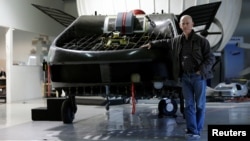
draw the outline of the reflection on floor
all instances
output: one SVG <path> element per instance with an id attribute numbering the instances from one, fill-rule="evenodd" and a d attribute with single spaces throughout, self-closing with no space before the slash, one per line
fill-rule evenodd
<path id="1" fill-rule="evenodd" d="M 136 110 L 135 114 L 131 114 L 131 104 L 117 105 L 112 105 L 109 111 L 106 111 L 104 106 L 78 105 L 78 110 L 73 124 L 65 124 L 61 121 L 31 121 L 31 109 L 34 108 L 46 106 L 46 101 L 43 99 L 29 101 L 7 104 L 0 104 L 0 140 L 27 140 L 42 141 L 46 140 L 71 141 L 92 141 L 96 140 L 117 141 L 158 141 L 162 140 L 177 141 L 184 141 L 185 126 L 185 122 L 180 112 L 177 112 L 177 118 L 170 117 L 158 118 L 157 104 L 148 104 L 138 103 L 136 106 Z M 207 141 L 207 125 L 212 124 L 250 124 L 250 102 L 244 102 L 239 103 L 233 102 L 211 102 L 207 104 L 206 121 L 206 125 L 202 133 L 200 141 Z"/>

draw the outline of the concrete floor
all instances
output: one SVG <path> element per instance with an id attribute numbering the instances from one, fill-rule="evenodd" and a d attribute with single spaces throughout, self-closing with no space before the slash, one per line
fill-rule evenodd
<path id="1" fill-rule="evenodd" d="M 165 140 L 172 141 L 182 141 L 187 140 L 184 138 L 185 128 L 185 122 L 178 108 L 177 116 L 176 118 L 170 117 L 158 118 L 157 104 L 147 104 L 139 102 L 136 106 L 136 110 L 135 114 L 131 114 L 131 104 L 115 105 L 110 106 L 110 110 L 106 111 L 104 106 L 78 105 L 78 109 L 73 124 L 65 124 L 61 121 L 32 121 L 31 116 L 31 109 L 34 108 L 46 106 L 46 99 L 39 99 L 37 100 L 23 101 L 10 104 L 0 103 L 0 141 L 7 140 L 45 141 L 93 141 L 97 140 L 100 141 L 104 140 L 109 141 L 161 141 Z M 206 120 L 205 127 L 199 140 L 200 141 L 207 141 L 208 132 L 207 129 L 207 125 L 212 124 L 250 124 L 250 102 L 208 102 L 207 105 Z"/>

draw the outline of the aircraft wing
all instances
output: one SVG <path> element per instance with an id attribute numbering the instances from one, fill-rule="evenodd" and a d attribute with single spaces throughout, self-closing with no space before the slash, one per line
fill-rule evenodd
<path id="1" fill-rule="evenodd" d="M 221 2 L 213 2 L 215 3 L 210 3 L 201 5 L 193 6 L 189 8 L 184 11 L 178 16 L 178 21 L 180 17 L 184 15 L 188 15 L 192 16 L 193 20 L 195 24 L 194 26 L 200 26 L 204 25 L 205 26 L 204 30 L 208 30 L 211 24 L 214 20 L 216 14 L 221 4 Z"/>
<path id="2" fill-rule="evenodd" d="M 35 7 L 47 15 L 61 24 L 66 27 L 67 27 L 77 18 L 67 13 L 57 9 L 43 6 L 35 4 L 33 4 L 31 5 Z"/>
<path id="3" fill-rule="evenodd" d="M 218 10 L 221 4 L 221 0 L 220 2 L 216 2 L 200 5 L 193 6 L 189 8 L 184 11 L 179 15 L 177 15 L 179 21 L 181 16 L 185 15 L 189 15 L 192 16 L 194 23 L 194 28 L 195 32 L 205 37 L 210 41 L 211 47 L 212 50 L 215 51 L 220 47 L 224 36 L 222 35 L 224 34 L 223 27 L 220 21 L 215 17 Z M 181 32 L 181 31 L 179 27 L 177 27 L 177 28 L 180 34 Z M 210 35 L 214 35 L 215 36 L 210 36 Z"/>

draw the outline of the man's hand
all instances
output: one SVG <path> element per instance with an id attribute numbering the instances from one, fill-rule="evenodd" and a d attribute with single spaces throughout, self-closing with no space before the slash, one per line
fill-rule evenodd
<path id="1" fill-rule="evenodd" d="M 151 48 L 151 44 L 150 43 L 146 43 L 148 44 L 145 44 L 139 47 L 141 48 L 145 48 L 150 49 Z"/>

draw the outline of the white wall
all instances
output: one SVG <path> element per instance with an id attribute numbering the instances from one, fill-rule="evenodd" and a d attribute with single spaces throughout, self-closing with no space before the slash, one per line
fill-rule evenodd
<path id="1" fill-rule="evenodd" d="M 6 43 L 6 70 L 7 76 L 6 81 L 7 87 L 7 91 L 6 95 L 7 99 L 7 103 L 10 103 L 16 101 L 24 101 L 32 99 L 41 98 L 43 97 L 42 92 L 42 84 L 43 76 L 42 67 L 40 63 L 38 63 L 35 65 L 31 66 L 23 64 L 19 65 L 14 65 L 16 64 L 14 60 L 14 58 L 18 58 L 18 60 L 22 60 L 19 62 L 27 62 L 29 55 L 30 49 L 34 47 L 31 42 L 34 38 L 38 36 L 38 34 L 28 32 L 24 31 L 16 30 L 9 29 L 6 33 L 5 41 Z"/>
<path id="2" fill-rule="evenodd" d="M 12 74 L 11 79 L 11 85 L 8 87 L 11 87 L 11 93 L 8 93 L 8 91 L 7 91 L 7 101 L 9 102 L 22 101 L 24 102 L 28 100 L 33 99 L 41 98 L 43 97 L 42 90 L 42 75 L 41 77 L 42 71 L 41 66 L 23 66 L 13 65 L 10 73 Z M 8 99 L 8 98 L 12 98 L 10 99 Z"/>
<path id="3" fill-rule="evenodd" d="M 26 101 L 32 99 L 41 98 L 45 96 L 42 93 L 43 85 L 43 81 L 42 60 L 42 56 L 43 56 L 41 48 L 45 47 L 40 44 L 36 45 L 32 44 L 32 40 L 33 41 L 39 37 L 40 37 L 40 34 L 34 33 L 18 30 L 13 30 L 13 32 L 12 39 L 13 37 L 12 49 L 6 49 L 6 50 L 11 53 L 7 53 L 8 58 L 7 61 L 7 101 L 9 103 L 16 101 Z M 35 55 L 40 60 L 36 61 L 36 65 L 29 65 L 27 64 L 31 49 L 35 49 L 37 51 Z M 47 47 L 46 45 L 45 48 Z"/>
<path id="4" fill-rule="evenodd" d="M 5 66 L 7 73 L 7 102 L 10 103 L 16 101 L 25 101 L 30 99 L 39 98 L 43 97 L 42 92 L 42 69 L 39 61 L 36 66 L 18 65 L 12 65 L 15 64 L 26 64 L 28 60 L 29 55 L 32 48 L 37 48 L 32 44 L 32 40 L 39 37 L 40 35 L 44 35 L 48 36 L 53 39 L 54 38 L 63 31 L 65 27 L 60 24 L 50 17 L 31 5 L 32 4 L 37 4 L 43 6 L 55 8 L 61 10 L 65 8 L 64 2 L 61 0 L 0 0 L 0 62 L 0 66 Z M 9 28 L 14 29 L 12 33 L 8 33 L 7 37 L 6 34 Z M 6 37 L 10 38 L 13 42 L 6 41 Z M 9 49 L 10 46 L 13 49 Z M 70 9 L 67 5 L 66 7 Z"/>
<path id="5" fill-rule="evenodd" d="M 59 34 L 65 27 L 60 24 L 36 8 L 31 5 L 32 4 L 37 4 L 43 6 L 55 8 L 63 10 L 64 6 L 62 0 L 0 0 L 0 26 L 9 27 L 16 29 L 38 33 L 42 34 L 55 36 Z"/>
<path id="6" fill-rule="evenodd" d="M 64 11 L 69 14 L 75 17 L 78 17 L 77 7 L 76 2 L 76 0 L 64 0 Z"/>
<path id="7" fill-rule="evenodd" d="M 34 45 L 32 42 L 37 40 L 40 36 L 40 34 L 31 32 L 28 32 L 20 30 L 14 30 L 13 37 L 14 37 L 13 42 L 14 40 L 13 47 L 13 64 L 24 64 L 26 65 L 32 49 L 34 49 L 38 52 L 37 53 L 36 55 L 39 57 L 38 55 L 40 54 L 41 56 L 41 48 L 45 49 L 45 48 L 49 49 L 49 47 L 45 46 L 42 47 L 42 46 L 37 47 L 37 45 Z M 51 43 L 54 38 L 55 37 L 49 37 L 49 40 Z M 36 65 L 40 65 L 39 63 Z M 42 60 L 39 61 L 42 62 Z"/>
<path id="8" fill-rule="evenodd" d="M 13 41 L 14 41 L 13 46 L 13 64 L 22 64 L 20 63 L 26 64 L 28 60 L 29 55 L 32 48 L 36 48 L 33 46 L 32 45 L 32 39 L 39 36 L 39 34 L 31 33 L 32 32 L 27 32 L 19 30 L 14 30 L 13 37 L 14 38 Z"/>
<path id="9" fill-rule="evenodd" d="M 98 14 L 105 15 L 115 15 L 119 12 L 128 12 L 135 9 L 141 9 L 147 14 L 157 13 L 161 13 L 162 9 L 165 13 L 170 13 L 179 14 L 184 10 L 191 6 L 207 3 L 212 2 L 219 1 L 221 0 L 118 0 L 120 1 L 114 0 L 76 0 L 78 13 L 80 15 L 93 15 L 96 10 Z"/>

